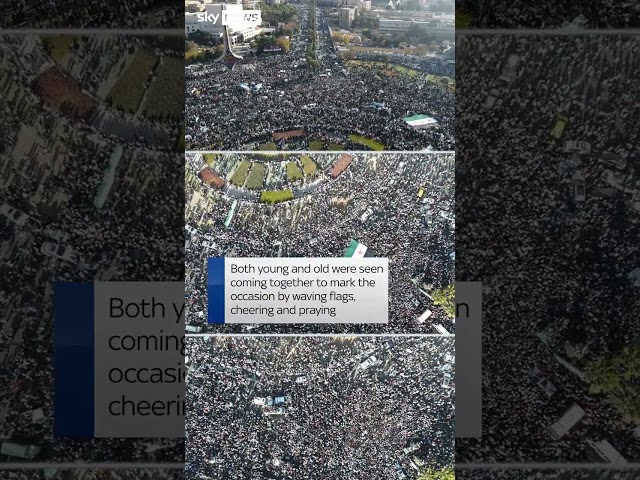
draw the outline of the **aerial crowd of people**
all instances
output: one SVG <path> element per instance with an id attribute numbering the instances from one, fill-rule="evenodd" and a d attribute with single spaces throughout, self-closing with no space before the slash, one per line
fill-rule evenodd
<path id="1" fill-rule="evenodd" d="M 635 424 L 620 413 L 620 408 L 637 411 L 637 401 L 619 396 L 613 403 L 589 392 L 589 377 L 585 381 L 558 358 L 583 371 L 596 358 L 634 344 L 640 336 L 640 296 L 630 274 L 640 263 L 639 178 L 638 148 L 640 135 L 634 119 L 640 117 L 639 105 L 631 100 L 640 87 L 640 42 L 633 36 L 483 36 L 465 36 L 458 46 L 458 82 L 467 86 L 466 95 L 458 97 L 460 148 L 456 155 L 456 279 L 482 281 L 485 291 L 483 306 L 484 321 L 483 366 L 487 388 L 483 390 L 483 416 L 487 434 L 480 442 L 460 438 L 456 448 L 460 458 L 470 462 L 591 461 L 597 455 L 584 440 L 607 441 L 630 463 L 640 458 Z M 560 440 L 551 440 L 548 429 L 574 402 L 586 411 L 585 418 Z M 513 74 L 499 79 L 495 67 L 511 55 L 520 57 Z M 538 371 L 558 390 L 550 396 L 546 394 L 530 371 Z M 498 99 L 487 104 L 490 95 Z"/>
<path id="2" fill-rule="evenodd" d="M 1 350 L 12 354 L 4 358 L 0 376 L 0 389 L 11 393 L 0 397 L 0 439 L 40 448 L 34 461 L 66 462 L 77 461 L 108 461 L 119 457 L 124 461 L 146 460 L 162 462 L 177 462 L 183 459 L 183 441 L 179 439 L 140 440 L 100 439 L 89 441 L 52 438 L 54 398 L 54 320 L 53 289 L 56 282 L 106 280 L 153 281 L 182 281 L 184 274 L 182 193 L 176 189 L 166 193 L 166 181 L 176 185 L 183 181 L 183 156 L 175 151 L 175 145 L 168 149 L 151 148 L 91 129 L 86 125 L 40 103 L 29 104 L 35 97 L 30 80 L 40 67 L 37 55 L 21 57 L 21 48 L 33 39 L 17 35 L 5 35 L 0 43 L 3 62 L 0 74 L 11 68 L 22 73 L 11 78 L 12 96 L 0 97 L 0 105 L 4 114 L 0 127 L 7 142 L 0 150 L 2 204 L 20 212 L 12 216 L 0 215 L 0 240 L 2 255 L 0 266 L 0 302 L 7 313 L 0 318 Z M 43 245 L 54 242 L 64 249 L 70 248 L 73 254 L 57 257 L 43 254 Z M 103 206 L 97 202 L 111 167 L 116 170 Z M 158 161 L 155 169 L 149 171 L 147 166 Z M 24 147 L 29 155 L 16 155 Z M 114 158 L 120 159 L 116 169 L 112 166 Z"/>
<path id="3" fill-rule="evenodd" d="M 185 76 L 186 142 L 187 150 L 252 150 L 255 146 L 275 142 L 277 149 L 308 150 L 310 140 L 341 144 L 343 150 L 368 150 L 368 146 L 353 140 L 353 134 L 380 142 L 387 151 L 425 150 L 448 151 L 454 149 L 455 108 L 454 103 L 455 93 L 440 83 L 428 80 L 428 74 L 446 70 L 451 76 L 453 67 L 421 67 L 413 76 L 390 69 L 391 74 L 382 74 L 371 68 L 350 68 L 335 55 L 326 20 L 319 20 L 318 41 L 319 69 L 313 70 L 305 65 L 306 45 L 305 26 L 308 10 L 300 7 L 300 33 L 292 35 L 290 52 L 271 55 L 248 56 L 231 71 L 219 63 L 212 63 L 188 66 Z M 428 115 L 439 123 L 427 129 L 416 129 L 402 119 L 414 115 Z M 304 130 L 305 138 L 293 137 L 274 139 L 273 133 Z M 259 90 L 247 91 L 241 88 L 242 84 L 262 85 Z M 375 103 L 385 105 L 382 109 L 371 106 Z"/>
<path id="4" fill-rule="evenodd" d="M 257 480 L 271 478 L 298 480 L 309 478 L 366 478 L 377 480 L 396 478 L 398 469 L 406 473 L 404 478 L 417 478 L 416 468 L 437 469 L 452 465 L 454 441 L 454 385 L 443 386 L 441 369 L 446 355 L 454 355 L 454 338 L 412 337 L 249 337 L 229 336 L 189 338 L 187 353 L 188 362 L 186 433 L 187 444 L 185 472 L 189 478 L 249 478 Z M 265 403 L 282 406 L 272 415 Z"/>
<path id="5" fill-rule="evenodd" d="M 123 469 L 79 469 L 75 470 L 65 469 L 46 468 L 41 470 L 34 469 L 16 470 L 2 470 L 3 480 L 184 480 L 185 476 L 183 470 L 175 469 L 153 469 L 149 468 Z"/>
<path id="6" fill-rule="evenodd" d="M 620 2 L 613 0 L 601 0 L 585 3 L 580 3 L 569 0 L 562 0 L 555 2 L 529 2 L 525 0 L 460 0 L 455 3 L 472 13 L 472 26 L 482 28 L 553 28 L 564 27 L 572 23 L 589 28 L 613 29 L 628 28 L 637 28 L 640 24 L 640 6 L 635 2 Z"/>
<path id="7" fill-rule="evenodd" d="M 352 239 L 363 244 L 376 256 L 390 258 L 389 323 L 381 325 L 267 325 L 244 327 L 240 325 L 208 326 L 208 331 L 245 331 L 274 333 L 292 331 L 434 333 L 434 324 L 441 324 L 453 334 L 453 320 L 425 294 L 429 287 L 442 288 L 452 284 L 454 276 L 454 227 L 452 221 L 454 206 L 454 158 L 452 154 L 354 154 L 350 165 L 334 180 L 329 173 L 341 154 L 326 154 L 309 156 L 318 168 L 316 174 L 309 179 L 292 182 L 278 173 L 293 157 L 277 160 L 256 156 L 254 161 L 267 166 L 269 181 L 281 188 L 296 188 L 296 199 L 271 206 L 260 203 L 259 196 L 247 189 L 227 184 L 223 190 L 215 190 L 195 176 L 205 165 L 202 155 L 187 154 L 186 208 L 187 242 L 185 247 L 186 263 L 186 323 L 206 327 L 207 295 L 207 258 L 221 256 L 254 257 L 286 256 L 295 257 L 342 257 Z M 215 159 L 214 167 L 222 177 L 231 177 L 242 161 L 252 157 L 239 154 L 226 154 Z M 428 307 L 433 314 L 423 323 L 416 321 Z M 233 215 L 227 227 L 227 219 L 234 202 Z"/>
<path id="8" fill-rule="evenodd" d="M 167 0 L 128 0 L 114 4 L 107 2 L 93 2 L 89 3 L 76 0 L 65 0 L 63 1 L 33 3 L 24 1 L 14 2 L 1 1 L 0 26 L 7 28 L 88 28 L 96 27 L 107 28 L 132 28 L 177 27 L 184 24 L 184 3 Z"/>

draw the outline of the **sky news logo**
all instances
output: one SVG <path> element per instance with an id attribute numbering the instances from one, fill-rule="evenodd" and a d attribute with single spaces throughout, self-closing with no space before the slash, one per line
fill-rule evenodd
<path id="1" fill-rule="evenodd" d="M 197 18 L 198 22 L 202 22 L 225 25 L 236 25 L 244 23 L 254 24 L 258 25 L 261 24 L 261 10 L 243 10 L 241 11 L 224 11 L 220 14 L 215 14 L 203 12 L 197 14 Z"/>

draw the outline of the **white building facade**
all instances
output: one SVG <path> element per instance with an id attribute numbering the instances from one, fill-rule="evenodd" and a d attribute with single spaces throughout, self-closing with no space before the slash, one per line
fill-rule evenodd
<path id="1" fill-rule="evenodd" d="M 371 0 L 336 0 L 336 7 L 340 8 L 341 7 L 355 7 L 359 10 L 367 11 L 371 10 Z"/>
<path id="2" fill-rule="evenodd" d="M 440 25 L 436 26 L 432 25 L 428 22 L 417 21 L 412 19 L 381 19 L 379 21 L 379 32 L 386 34 L 398 34 L 407 33 L 413 25 L 423 26 L 428 32 L 440 37 L 455 37 L 455 25 Z"/>
<path id="3" fill-rule="evenodd" d="M 240 11 L 244 10 L 242 4 L 223 4 L 217 3 L 215 4 L 205 5 L 204 10 L 198 13 L 185 13 L 185 31 L 186 35 L 199 31 L 221 37 L 223 33 L 223 26 L 221 22 L 222 14 L 222 10 L 231 11 L 233 10 Z M 261 26 L 246 23 L 235 25 L 228 25 L 229 37 L 232 44 L 246 42 L 260 34 Z M 210 18 L 212 16 L 218 20 L 214 23 L 209 21 L 199 21 L 199 15 L 206 14 Z"/>

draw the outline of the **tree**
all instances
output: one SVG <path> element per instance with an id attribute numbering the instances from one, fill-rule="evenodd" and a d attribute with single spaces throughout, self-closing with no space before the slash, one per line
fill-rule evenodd
<path id="1" fill-rule="evenodd" d="M 457 8 L 455 11 L 455 24 L 456 28 L 467 28 L 471 26 L 473 21 L 473 17 L 471 13 L 467 10 L 462 8 Z"/>
<path id="2" fill-rule="evenodd" d="M 198 46 L 197 45 L 194 41 L 187 40 L 185 43 L 185 51 L 188 52 L 195 50 L 197 50 Z"/>
<path id="3" fill-rule="evenodd" d="M 276 43 L 284 52 L 288 52 L 290 48 L 290 41 L 288 38 L 284 37 L 281 37 L 277 38 Z"/>
<path id="4" fill-rule="evenodd" d="M 590 382 L 589 392 L 593 394 L 602 393 L 609 393 L 619 387 L 620 383 L 620 379 L 616 374 L 616 364 L 606 357 L 598 357 L 587 365 L 586 374 Z"/>
<path id="5" fill-rule="evenodd" d="M 352 60 L 356 58 L 356 55 L 350 50 L 346 50 L 348 51 L 344 51 L 340 52 L 340 57 L 343 59 Z"/>
<path id="6" fill-rule="evenodd" d="M 199 46 L 214 46 L 219 40 L 214 37 L 210 34 L 198 30 L 188 35 L 188 39 L 195 42 Z"/>
<path id="7" fill-rule="evenodd" d="M 624 371 L 623 376 L 626 381 L 631 381 L 635 378 L 640 377 L 640 345 L 626 346 L 620 355 L 616 356 L 613 362 Z"/>
<path id="8" fill-rule="evenodd" d="M 454 318 L 456 314 L 455 297 L 455 288 L 453 284 L 441 289 L 434 290 L 431 294 L 433 301 L 434 305 L 441 307 L 449 317 Z"/>
<path id="9" fill-rule="evenodd" d="M 629 345 L 616 355 L 609 354 L 598 357 L 587 363 L 585 370 L 590 384 L 589 393 L 603 393 L 608 395 L 608 399 L 626 422 L 635 423 L 640 423 L 640 385 L 638 381 L 640 377 L 640 345 Z"/>
<path id="10" fill-rule="evenodd" d="M 625 421 L 633 423 L 640 423 L 640 387 L 635 384 L 628 383 L 614 391 L 611 397 L 612 402 L 622 416 Z"/>
<path id="11" fill-rule="evenodd" d="M 334 42 L 337 43 L 342 43 L 344 38 L 344 37 L 341 33 L 337 32 L 334 32 L 331 37 Z"/>
<path id="12" fill-rule="evenodd" d="M 430 469 L 419 474 L 419 480 L 455 480 L 455 473 L 453 467 L 446 467 L 440 470 Z"/>
<path id="13" fill-rule="evenodd" d="M 423 44 L 419 44 L 416 46 L 415 53 L 420 56 L 425 56 L 428 52 L 427 45 Z"/>

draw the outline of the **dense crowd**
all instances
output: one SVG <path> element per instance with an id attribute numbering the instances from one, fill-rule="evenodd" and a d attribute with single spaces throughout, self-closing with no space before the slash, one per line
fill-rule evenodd
<path id="1" fill-rule="evenodd" d="M 89 28 L 93 27 L 116 28 L 176 27 L 184 24 L 184 6 L 182 2 L 166 0 L 128 0 L 114 4 L 110 2 L 83 2 L 76 0 L 67 0 L 51 2 L 28 2 L 24 0 L 13 2 L 3 0 L 0 4 L 2 8 L 0 15 L 0 26 L 7 28 Z"/>
<path id="2" fill-rule="evenodd" d="M 275 140 L 277 149 L 308 150 L 310 139 L 340 144 L 347 150 L 368 150 L 366 146 L 352 141 L 351 135 L 359 135 L 381 142 L 387 150 L 431 150 L 445 151 L 454 150 L 454 93 L 442 85 L 427 80 L 428 69 L 413 76 L 397 74 L 385 76 L 369 68 L 350 68 L 335 56 L 326 22 L 319 22 L 318 47 L 319 69 L 314 72 L 304 64 L 306 47 L 305 28 L 306 10 L 300 10 L 301 19 L 300 33 L 292 36 L 290 52 L 274 55 L 249 56 L 231 71 L 216 63 L 187 67 L 185 95 L 187 150 L 248 150 L 260 144 L 272 142 L 274 132 L 305 130 L 305 139 L 296 138 Z M 439 125 L 419 131 L 406 123 L 402 118 L 420 114 L 435 118 Z M 258 92 L 242 91 L 240 84 L 262 84 Z M 386 111 L 370 108 L 374 102 L 384 104 Z"/>
<path id="3" fill-rule="evenodd" d="M 452 464 L 454 443 L 454 386 L 442 387 L 442 367 L 445 355 L 453 355 L 454 343 L 452 339 L 425 337 L 228 337 L 199 337 L 189 339 L 188 360 L 186 435 L 187 443 L 185 472 L 189 479 L 198 477 L 259 480 L 269 478 L 296 480 L 311 478 L 341 478 L 385 480 L 396 477 L 398 467 L 410 478 L 417 478 L 415 468 L 442 468 Z M 283 404 L 283 411 L 276 415 L 269 415 L 253 399 L 270 397 Z M 361 366 L 372 355 L 377 361 L 370 366 Z M 413 446 L 414 450 L 408 453 L 402 450 Z"/>
<path id="4" fill-rule="evenodd" d="M 640 297 L 628 274 L 640 264 L 639 180 L 638 148 L 640 136 L 635 119 L 640 117 L 640 108 L 634 100 L 640 90 L 640 41 L 634 36 L 545 36 L 465 36 L 458 46 L 458 81 L 466 94 L 457 98 L 459 134 L 456 156 L 456 246 L 457 252 L 456 277 L 462 281 L 481 280 L 485 287 L 483 361 L 483 441 L 460 439 L 457 445 L 458 460 L 473 462 L 576 462 L 603 461 L 584 441 L 609 441 L 630 463 L 640 460 L 640 450 L 634 423 L 627 422 L 605 395 L 589 395 L 589 384 L 559 362 L 559 357 L 583 372 L 588 362 L 608 352 L 617 352 L 640 339 Z M 548 429 L 574 402 L 586 411 L 585 419 L 559 441 L 551 439 Z M 495 67 L 512 54 L 521 57 L 511 81 L 498 80 Z M 559 390 L 548 398 L 530 371 L 539 372 Z M 613 403 L 637 411 L 637 398 Z M 589 142 L 578 152 L 569 141 Z M 485 102 L 490 95 L 498 98 L 492 107 Z M 582 192 L 575 181 L 581 177 Z"/>
<path id="5" fill-rule="evenodd" d="M 524 0 L 465 0 L 458 3 L 473 14 L 473 26 L 489 28 L 493 27 L 510 28 L 547 28 L 562 27 L 573 22 L 580 17 L 587 23 L 583 25 L 589 28 L 637 28 L 640 24 L 640 5 L 636 2 L 608 0 L 599 0 L 592 2 L 575 2 L 571 0 L 564 0 L 553 2 L 531 2 Z"/>
<path id="6" fill-rule="evenodd" d="M 20 57 L 23 42 L 32 42 L 31 37 L 5 36 L 0 46 L 4 61 L 0 69 L 3 85 L 12 94 L 0 98 L 7 147 L 0 155 L 1 204 L 5 203 L 30 217 L 22 225 L 0 216 L 0 303 L 4 314 L 0 318 L 0 353 L 12 353 L 0 369 L 0 390 L 8 393 L 0 398 L 0 439 L 41 448 L 35 461 L 137 461 L 180 462 L 183 457 L 183 441 L 178 439 L 144 440 L 99 439 L 91 441 L 52 439 L 54 374 L 53 355 L 54 326 L 53 311 L 53 286 L 55 282 L 90 281 L 182 281 L 184 277 L 182 193 L 177 187 L 167 191 L 166 184 L 179 185 L 183 180 L 183 156 L 170 151 L 146 150 L 141 144 L 130 144 L 114 136 L 104 136 L 36 101 L 27 78 L 37 66 L 35 56 Z M 120 147 L 121 155 L 105 205 L 98 206 L 96 200 L 106 177 L 105 173 Z M 41 248 L 47 241 L 73 249 L 79 262 L 44 255 Z M 13 69 L 23 73 L 8 80 L 4 73 Z M 29 460 L 13 457 L 12 461 Z"/>
<path id="7" fill-rule="evenodd" d="M 185 478 L 183 470 L 173 469 L 175 470 L 162 470 L 145 468 L 124 470 L 122 469 L 79 469 L 75 470 L 49 468 L 40 470 L 35 469 L 31 470 L 0 470 L 3 480 L 182 480 Z"/>
<path id="8" fill-rule="evenodd" d="M 612 469 L 599 469 L 595 466 L 591 468 L 559 469 L 508 469 L 488 468 L 483 470 L 477 469 L 469 469 L 461 468 L 456 470 L 456 478 L 460 480 L 632 480 L 637 478 L 637 471 L 631 468 L 618 470 Z"/>
<path id="9" fill-rule="evenodd" d="M 194 175 L 203 167 L 202 155 L 187 154 L 186 221 L 189 231 L 185 250 L 187 270 L 187 323 L 199 325 L 206 323 L 207 285 L 206 258 L 218 256 L 256 257 L 342 257 L 352 239 L 364 245 L 376 256 L 389 258 L 389 323 L 385 325 L 273 325 L 251 326 L 252 332 L 324 331 L 329 332 L 415 332 L 436 333 L 433 325 L 440 324 L 453 333 L 453 320 L 419 289 L 426 284 L 440 289 L 453 282 L 454 223 L 440 216 L 452 216 L 454 197 L 453 175 L 454 159 L 453 154 L 354 154 L 351 164 L 333 181 L 328 173 L 339 158 L 338 153 L 312 156 L 319 172 L 311 180 L 290 182 L 283 166 L 294 157 L 268 162 L 263 156 L 253 160 L 267 166 L 268 188 L 293 188 L 295 197 L 292 201 L 270 206 L 260 203 L 256 192 L 228 184 L 219 192 L 206 185 Z M 224 155 L 215 160 L 214 167 L 222 177 L 231 177 L 241 161 L 250 156 Z M 228 331 L 246 331 L 246 326 L 228 325 L 223 327 L 209 326 L 209 332 L 218 327 Z M 422 325 L 416 321 L 428 307 L 433 313 Z M 227 228 L 224 224 L 235 200 L 234 214 Z M 335 205 L 339 199 L 348 200 L 348 205 Z M 204 246 L 213 240 L 215 247 Z M 362 220 L 368 210 L 370 216 Z M 433 221 L 426 220 L 430 213 Z"/>

